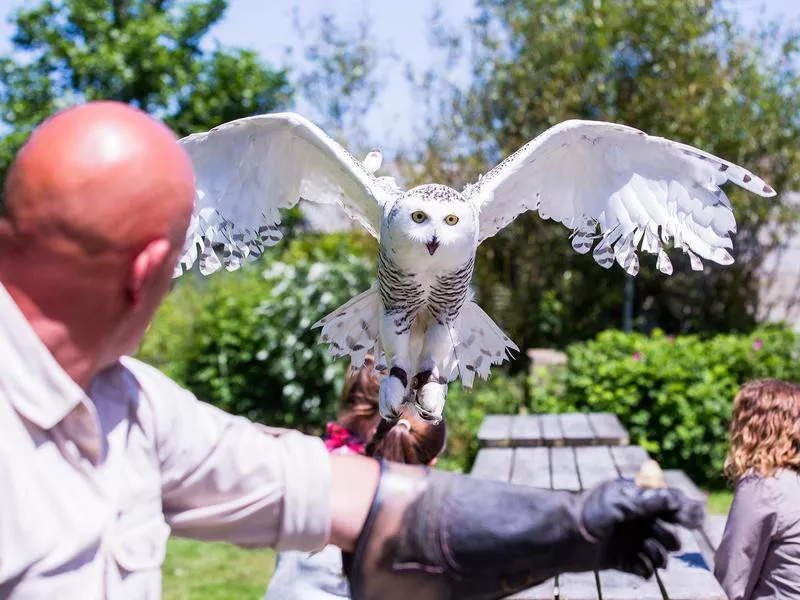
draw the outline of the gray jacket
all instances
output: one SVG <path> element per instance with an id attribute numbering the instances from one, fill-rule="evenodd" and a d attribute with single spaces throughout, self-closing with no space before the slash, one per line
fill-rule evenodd
<path id="1" fill-rule="evenodd" d="M 337 546 L 329 545 L 317 553 L 298 551 L 286 551 L 279 554 L 275 572 L 269 584 L 264 600 L 337 600 L 350 598 L 349 586 L 342 570 L 341 550 Z"/>
<path id="2" fill-rule="evenodd" d="M 800 473 L 781 469 L 774 477 L 764 478 L 748 474 L 741 479 L 736 488 L 733 501 L 721 542 L 715 557 L 715 574 L 730 600 L 755 600 L 759 599 L 800 600 Z"/>

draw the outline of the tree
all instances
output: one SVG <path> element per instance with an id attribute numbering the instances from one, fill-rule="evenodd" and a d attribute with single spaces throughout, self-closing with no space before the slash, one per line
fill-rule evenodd
<path id="1" fill-rule="evenodd" d="M 277 109 L 289 103 L 292 93 L 285 71 L 269 68 L 253 51 L 215 46 L 210 51 L 202 49 L 201 44 L 212 26 L 222 18 L 227 6 L 227 0 L 45 0 L 36 6 L 18 9 L 11 18 L 16 30 L 12 38 L 13 52 L 0 58 L 0 118 L 11 130 L 0 142 L 0 183 L 4 178 L 4 172 L 18 148 L 35 126 L 55 111 L 78 102 L 99 99 L 111 99 L 130 103 L 162 119 L 180 135 L 211 127 L 232 119 Z"/>
<path id="2" fill-rule="evenodd" d="M 423 152 L 404 156 L 410 178 L 463 185 L 552 125 L 571 117 L 619 122 L 704 149 L 756 171 L 782 194 L 800 187 L 800 66 L 797 30 L 774 24 L 759 25 L 751 34 L 717 0 L 622 0 L 617 2 L 580 0 L 478 0 L 479 16 L 471 23 L 472 82 L 465 91 L 429 78 L 423 88 L 436 91 L 439 111 Z M 588 255 L 578 255 L 569 246 L 568 229 L 527 214 L 480 248 L 475 281 L 481 302 L 522 347 L 564 344 L 622 324 L 625 278 L 622 269 L 601 270 Z M 679 251 L 671 251 L 676 274 L 668 278 L 657 272 L 647 256 L 634 283 L 634 325 L 642 331 L 658 326 L 672 333 L 747 330 L 755 324 L 759 301 L 758 269 L 778 240 L 767 234 L 773 224 L 796 225 L 798 212 L 782 198 L 763 199 L 727 186 L 739 225 L 734 244 L 736 264 L 726 267 L 708 264 L 702 273 L 693 273 Z M 445 35 L 447 53 L 453 51 L 453 40 Z"/>

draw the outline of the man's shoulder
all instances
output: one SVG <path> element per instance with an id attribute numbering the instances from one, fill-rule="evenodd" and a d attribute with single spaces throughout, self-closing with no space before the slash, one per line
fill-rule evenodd
<path id="1" fill-rule="evenodd" d="M 156 395 L 160 396 L 181 395 L 191 395 L 191 392 L 165 374 L 154 366 L 132 357 L 126 356 L 120 357 L 120 363 L 127 375 L 131 378 L 133 382 L 145 396 Z"/>

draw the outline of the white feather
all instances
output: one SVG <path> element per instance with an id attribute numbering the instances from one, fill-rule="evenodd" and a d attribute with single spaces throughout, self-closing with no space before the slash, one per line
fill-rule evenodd
<path id="1" fill-rule="evenodd" d="M 377 284 L 351 299 L 346 303 L 315 323 L 312 328 L 322 327 L 320 342 L 329 344 L 329 354 L 337 357 L 350 355 L 353 367 L 358 368 L 364 364 L 365 357 L 376 344 L 379 337 L 379 318 L 380 313 L 379 294 Z M 376 349 L 375 353 L 375 363 L 377 367 L 383 358 L 378 355 L 380 351 Z"/>
<path id="2" fill-rule="evenodd" d="M 348 216 L 377 238 L 379 234 L 384 203 L 390 197 L 385 184 L 379 184 L 367 168 L 311 122 L 294 113 L 276 113 L 234 120 L 206 132 L 193 134 L 179 141 L 193 161 L 197 192 L 194 212 L 175 276 L 190 268 L 197 257 L 197 246 L 204 246 L 200 268 L 204 275 L 220 269 L 221 263 L 214 255 L 214 246 L 222 244 L 224 252 L 223 262 L 228 270 L 236 269 L 247 259 L 251 260 L 260 255 L 264 248 L 280 241 L 280 210 L 294 207 L 301 198 L 311 203 L 339 205 Z M 371 155 L 367 166 L 372 169 L 379 160 Z"/>
<path id="3" fill-rule="evenodd" d="M 483 379 L 488 378 L 491 366 L 501 364 L 512 356 L 510 351 L 520 351 L 517 346 L 472 299 L 467 299 L 453 328 L 455 339 L 455 351 L 445 362 L 445 372 L 449 372 L 449 381 L 460 377 L 463 387 L 471 388 L 476 374 Z"/>
<path id="4" fill-rule="evenodd" d="M 730 203 L 719 185 L 732 182 L 760 196 L 772 197 L 776 192 L 762 180 L 739 166 L 687 145 L 653 136 L 627 126 L 595 121 L 569 120 L 552 127 L 517 151 L 463 192 L 479 211 L 480 226 L 479 243 L 492 236 L 525 211 L 537 211 L 541 218 L 550 218 L 573 229 L 573 249 L 587 254 L 593 241 L 599 239 L 593 253 L 596 262 L 607 269 L 615 259 L 629 273 L 638 272 L 637 248 L 644 235 L 643 251 L 658 255 L 658 267 L 662 272 L 673 271 L 662 246 L 671 240 L 689 256 L 693 270 L 702 270 L 702 258 L 729 265 L 734 259 L 726 249 L 732 248 L 731 233 L 735 233 L 736 226 Z M 599 235 L 586 224 L 596 220 L 600 227 Z"/>

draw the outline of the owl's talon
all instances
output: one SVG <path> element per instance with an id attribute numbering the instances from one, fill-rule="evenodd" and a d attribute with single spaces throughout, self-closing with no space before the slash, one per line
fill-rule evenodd
<path id="1" fill-rule="evenodd" d="M 382 417 L 389 420 L 398 414 L 405 395 L 405 381 L 393 374 L 382 380 L 379 389 L 379 410 Z M 397 369 L 404 373 L 401 369 Z"/>
<path id="2" fill-rule="evenodd" d="M 446 398 L 447 385 L 439 383 L 438 378 L 432 378 L 425 382 L 421 387 L 416 397 L 416 402 L 419 414 L 423 418 L 433 421 L 437 421 L 441 418 Z"/>
<path id="3" fill-rule="evenodd" d="M 405 370 L 399 367 L 392 367 L 389 373 L 390 377 L 394 377 L 400 380 L 404 389 L 408 384 L 408 376 Z"/>
<path id="4" fill-rule="evenodd" d="M 422 386 L 429 382 L 438 381 L 438 378 L 434 377 L 432 370 L 427 370 L 418 373 L 412 378 L 411 383 L 411 388 L 418 391 Z"/>

